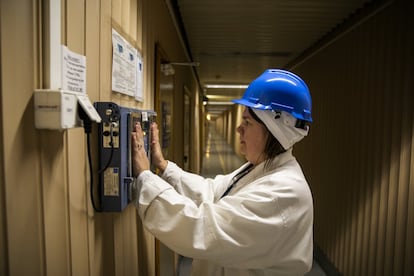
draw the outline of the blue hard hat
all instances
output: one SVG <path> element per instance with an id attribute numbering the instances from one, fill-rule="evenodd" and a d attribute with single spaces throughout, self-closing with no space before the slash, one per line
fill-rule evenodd
<path id="1" fill-rule="evenodd" d="M 232 101 L 238 104 L 257 109 L 266 110 L 284 111 L 289 113 L 296 118 L 305 121 L 312 122 L 311 113 L 311 96 L 308 88 L 305 82 L 298 76 L 288 71 L 279 69 L 268 69 L 256 79 L 250 83 L 242 98 L 233 100 Z"/>

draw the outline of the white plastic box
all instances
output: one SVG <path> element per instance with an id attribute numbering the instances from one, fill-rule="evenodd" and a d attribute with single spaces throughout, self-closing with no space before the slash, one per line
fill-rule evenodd
<path id="1" fill-rule="evenodd" d="M 46 90 L 34 90 L 34 97 L 35 119 L 35 127 L 39 129 L 43 129 L 62 130 L 77 127 L 82 127 L 82 122 L 78 115 L 78 108 L 81 107 L 92 121 L 101 122 L 101 118 L 91 103 L 88 97 L 85 93 L 74 92 L 65 90 Z"/>

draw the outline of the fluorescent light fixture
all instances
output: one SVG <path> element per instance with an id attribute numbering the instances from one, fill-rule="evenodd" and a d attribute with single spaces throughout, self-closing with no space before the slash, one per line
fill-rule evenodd
<path id="1" fill-rule="evenodd" d="M 224 89 L 245 89 L 249 86 L 246 84 L 207 84 L 206 83 L 205 88 Z"/>
<path id="2" fill-rule="evenodd" d="M 203 105 L 207 105 L 209 99 L 205 96 L 203 96 L 203 100 L 202 101 Z"/>
<path id="3" fill-rule="evenodd" d="M 223 101 L 210 101 L 209 100 L 208 105 L 234 105 L 234 103 L 233 102 Z"/>
<path id="4" fill-rule="evenodd" d="M 208 94 L 208 96 L 209 100 L 222 101 L 230 101 L 236 98 L 240 98 L 241 96 L 239 94 L 231 95 L 220 95 Z"/>

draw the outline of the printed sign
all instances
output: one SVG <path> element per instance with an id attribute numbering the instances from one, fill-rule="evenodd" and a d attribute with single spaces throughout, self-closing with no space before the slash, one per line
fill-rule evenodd
<path id="1" fill-rule="evenodd" d="M 113 58 L 112 61 L 112 90 L 121 93 L 134 97 L 138 100 L 142 100 L 142 73 L 143 69 L 142 58 L 137 49 L 135 48 L 115 30 L 112 29 Z"/>
<path id="2" fill-rule="evenodd" d="M 86 93 L 86 57 L 71 51 L 64 45 L 62 45 L 62 89 L 71 91 L 76 92 Z"/>

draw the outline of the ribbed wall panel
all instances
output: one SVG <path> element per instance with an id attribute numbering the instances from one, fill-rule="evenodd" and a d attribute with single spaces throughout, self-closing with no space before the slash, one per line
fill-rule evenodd
<path id="1" fill-rule="evenodd" d="M 414 110 L 414 35 L 410 27 L 413 22 L 413 5 L 408 1 L 394 1 L 390 5 L 379 11 L 294 68 L 309 84 L 313 98 L 313 115 L 314 119 L 309 136 L 295 147 L 296 154 L 303 167 L 313 192 L 315 205 L 315 242 L 343 275 L 359 276 L 374 275 L 414 275 L 412 260 L 414 253 Z"/>

